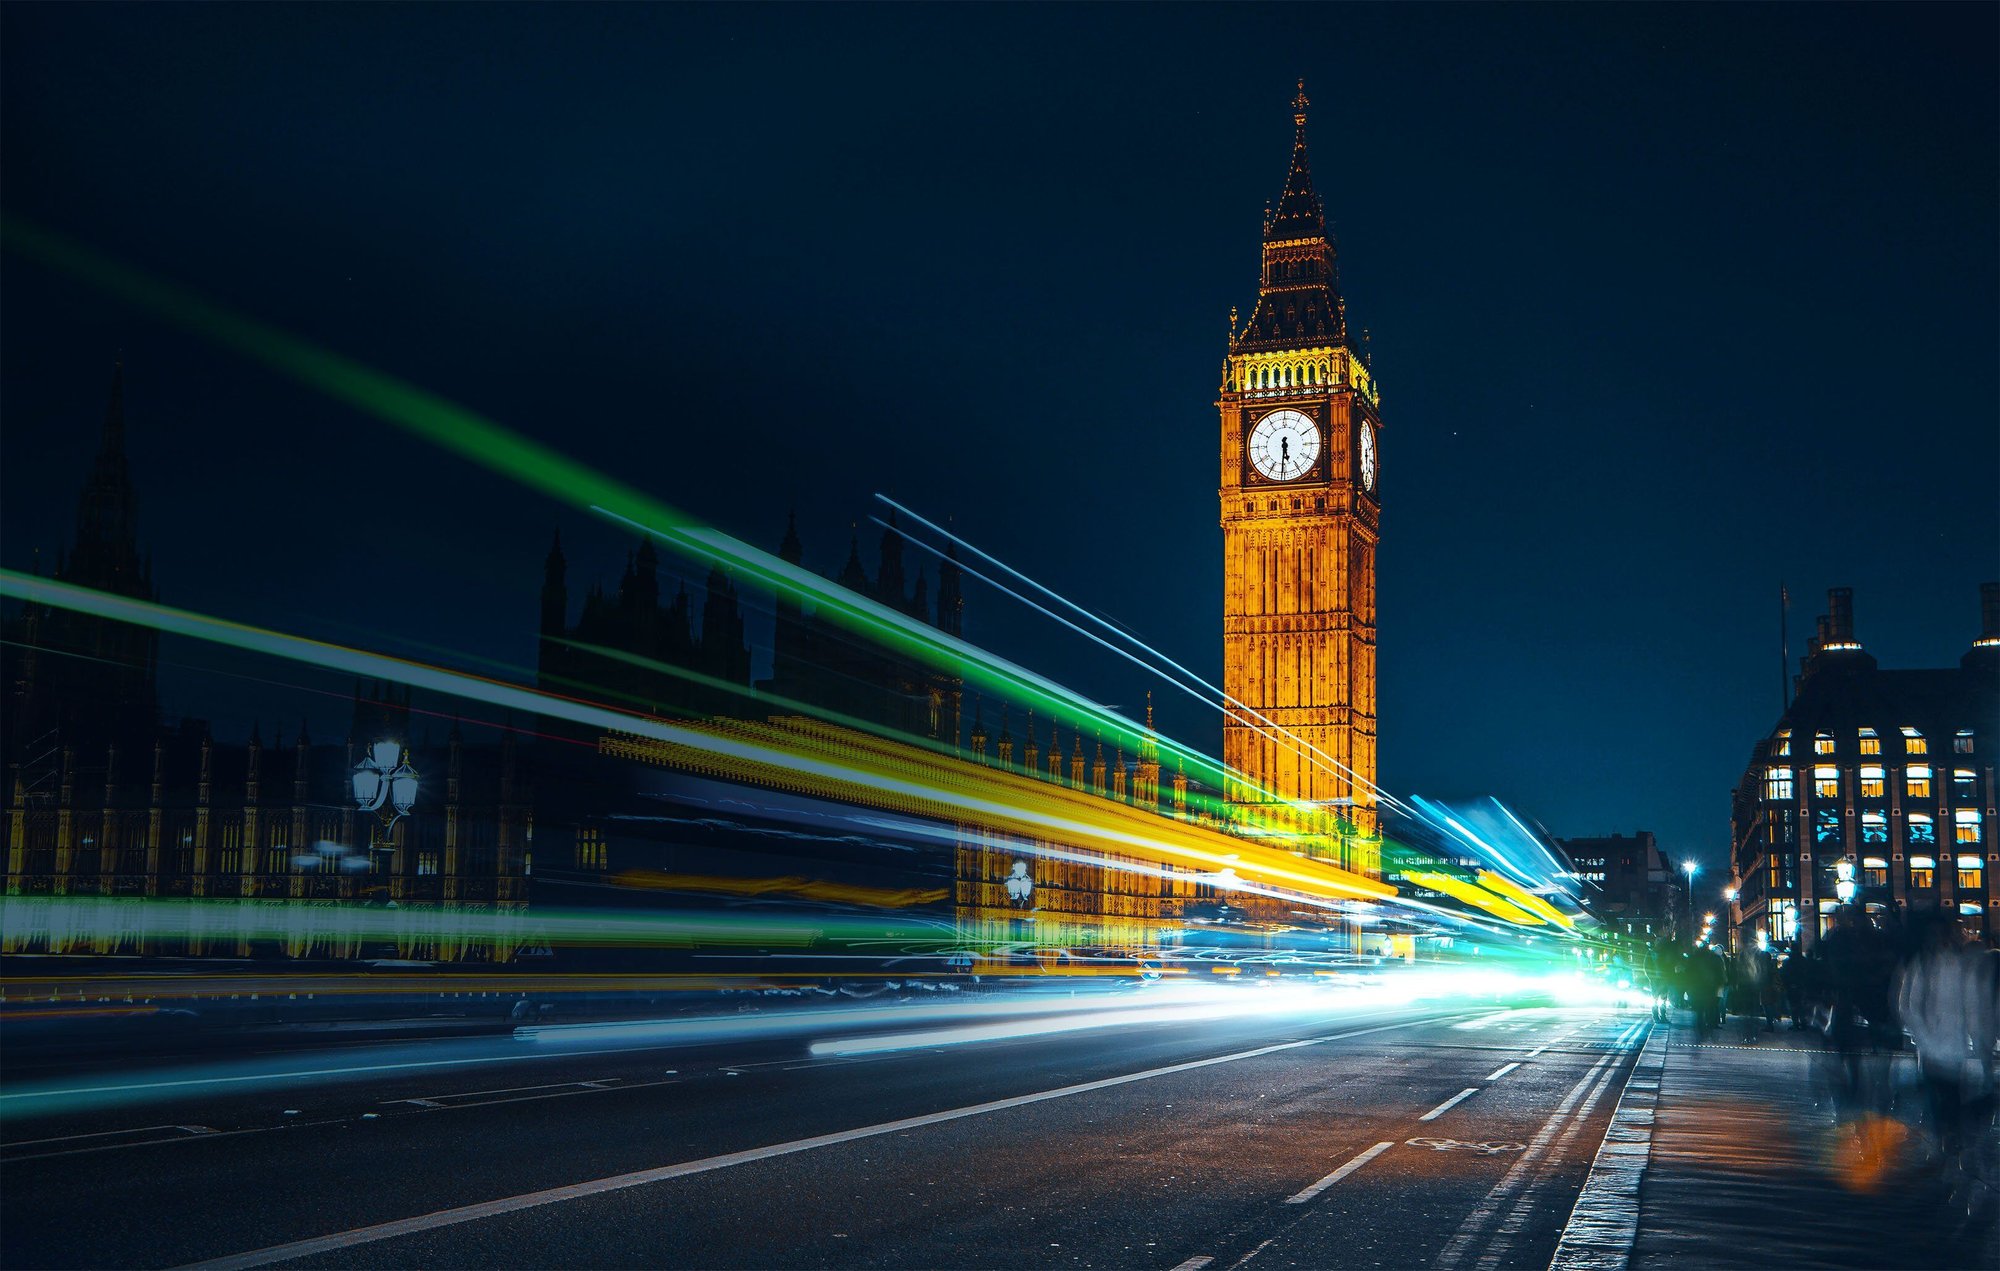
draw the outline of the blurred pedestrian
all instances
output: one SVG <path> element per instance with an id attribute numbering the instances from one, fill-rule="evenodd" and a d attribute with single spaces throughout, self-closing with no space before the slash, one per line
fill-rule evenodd
<path id="1" fill-rule="evenodd" d="M 1991 1120 L 1995 1096 L 1995 1044 L 2000 1035 L 2000 982 L 1996 982 L 1992 958 L 1969 946 L 1949 914 L 1935 914 L 1928 923 L 1916 953 L 1901 973 L 1897 991 L 1900 1018 L 1916 1047 L 1925 1092 L 1931 1131 L 1943 1161 L 1950 1165 L 1960 1160 L 1969 1140 Z"/>
<path id="2" fill-rule="evenodd" d="M 1859 907 L 1850 903 L 1837 908 L 1833 928 L 1821 942 L 1827 1003 L 1826 1038 L 1839 1057 L 1845 1109 L 1850 1114 L 1880 1111 L 1887 1104 L 1873 1065 L 1864 1061 L 1864 1050 L 1871 1053 L 1877 1049 L 1878 1031 L 1889 1017 L 1889 999 L 1895 972 L 1894 952 Z"/>
<path id="3" fill-rule="evenodd" d="M 1802 1030 L 1810 1027 L 1810 1006 L 1812 999 L 1810 980 L 1814 962 L 1793 949 L 1780 958 L 1778 975 L 1792 1030 Z"/>
<path id="4" fill-rule="evenodd" d="M 1728 966 L 1719 951 L 1697 947 L 1686 956 L 1686 980 L 1689 1005 L 1692 1012 L 1697 1042 L 1704 1042 L 1723 1022 L 1724 1000 L 1728 977 Z"/>

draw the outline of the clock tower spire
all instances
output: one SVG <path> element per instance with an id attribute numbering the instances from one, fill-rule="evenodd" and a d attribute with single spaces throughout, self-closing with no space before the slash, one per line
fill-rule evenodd
<path id="1" fill-rule="evenodd" d="M 1377 869 L 1375 556 L 1380 534 L 1378 491 L 1379 394 L 1372 373 L 1349 337 L 1335 249 L 1311 175 L 1307 137 L 1308 100 L 1302 81 L 1293 103 L 1294 140 L 1282 193 L 1264 218 L 1259 295 L 1249 317 L 1230 333 L 1220 396 L 1220 509 L 1225 551 L 1224 687 L 1236 705 L 1224 722 L 1224 761 L 1240 776 L 1228 796 L 1268 830 L 1299 832 L 1337 845 L 1342 864 L 1371 872 Z"/>

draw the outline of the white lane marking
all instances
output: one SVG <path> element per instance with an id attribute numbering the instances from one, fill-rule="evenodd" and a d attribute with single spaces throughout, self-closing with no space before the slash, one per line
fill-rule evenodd
<path id="1" fill-rule="evenodd" d="M 451 1096 L 403 1101 L 430 1110 L 458 1110 L 610 1092 L 631 1092 L 666 1085 L 682 1083 L 678 1077 L 646 1082 L 626 1082 L 620 1079 L 613 1084 L 594 1082 L 567 1083 L 561 1088 L 544 1088 L 540 1092 L 483 1099 L 466 1100 Z M 441 1101 L 451 1097 L 451 1102 Z"/>
<path id="2" fill-rule="evenodd" d="M 85 1133 L 34 1140 L 15 1141 L 0 1145 L 1 1150 L 79 1141 L 124 1135 L 133 1135 L 170 1130 L 180 1130 L 192 1135 L 202 1135 L 218 1133 L 212 1127 L 181 1125 L 160 1125 Z"/>
<path id="3" fill-rule="evenodd" d="M 1491 1081 L 1499 1079 L 1515 1069 L 1521 1066 L 1521 1060 L 1508 1063 L 1487 1076 L 1484 1080 Z"/>
<path id="4" fill-rule="evenodd" d="M 149 1090 L 257 1082 L 277 1082 L 309 1077 L 338 1076 L 419 1069 L 468 1067 L 481 1064 L 525 1062 L 544 1059 L 574 1058 L 662 1050 L 670 1047 L 654 1044 L 611 1048 L 587 1047 L 572 1050 L 547 1050 L 543 1047 L 506 1055 L 303 1070 L 292 1070 L 232 1076 L 153 1081 L 111 1086 L 79 1087 L 0 1093 L 0 1101 L 46 1099 L 86 1094 L 125 1093 Z"/>
<path id="5" fill-rule="evenodd" d="M 1420 1122 L 1428 1122 L 1435 1119 L 1465 1099 L 1478 1092 L 1480 1087 L 1473 1087 L 1465 1089 L 1418 1118 Z"/>
<path id="6" fill-rule="evenodd" d="M 235 1254 L 191 1265 L 214 1271 L 228 1271 L 302 1258 L 533 1208 L 985 1114 L 1314 1045 L 1437 1022 L 1439 1016 L 1428 1017 L 1267 1046 L 893 1121 L 566 1185 Z"/>
<path id="7" fill-rule="evenodd" d="M 28 1089 L 0 1097 L 0 1103 L 13 1099 L 61 1099 L 67 1095 L 123 1095 L 144 1089 L 179 1089 L 188 1085 L 239 1085 L 245 1081 L 297 1081 L 302 1077 L 346 1077 L 360 1073 L 397 1073 L 418 1067 L 471 1067 L 476 1063 L 527 1063 L 533 1059 L 576 1059 L 579 1051 L 549 1051 L 545 1054 L 523 1051 L 517 1055 L 487 1055 L 465 1059 L 413 1059 L 408 1063 L 357 1063 L 351 1067 L 311 1067 L 278 1073 L 247 1073 L 238 1077 L 183 1077 L 177 1081 L 133 1081 L 124 1085 L 74 1085 L 60 1089 Z M 593 1055 L 614 1055 L 628 1051 L 657 1051 L 659 1045 L 623 1045 L 615 1048 L 587 1052 Z"/>
<path id="8" fill-rule="evenodd" d="M 1498 1217 L 1500 1209 L 1523 1183 L 1527 1175 L 1563 1128 L 1566 1120 L 1591 1087 L 1599 1084 L 1614 1074 L 1615 1055 L 1604 1055 L 1586 1072 L 1552 1113 L 1516 1163 L 1462 1223 L 1457 1232 L 1435 1261 L 1438 1267 L 1448 1269 L 1455 1266 L 1470 1252 L 1480 1233 Z"/>
<path id="9" fill-rule="evenodd" d="M 1488 1246 L 1478 1265 L 1481 1271 L 1495 1271 L 1507 1261 L 1515 1242 L 1525 1229 L 1531 1215 L 1539 1211 L 1539 1195 L 1554 1179 L 1553 1172 L 1541 1172 L 1523 1191 Z M 1573 1142 L 1587 1122 L 1598 1102 L 1619 1075 L 1615 1065 L 1606 1070 L 1589 1095 L 1575 1111 L 1551 1152 L 1551 1162 L 1566 1158 Z"/>
<path id="10" fill-rule="evenodd" d="M 1666 1032 L 1651 1033 L 1613 1110 L 1611 1121 L 1551 1262 L 1549 1271 L 1585 1271 L 1589 1268 L 1621 1266 L 1629 1262 L 1629 1252 L 1636 1235 L 1639 1215 L 1638 1194 L 1650 1161 L 1654 1122 Z"/>
<path id="11" fill-rule="evenodd" d="M 384 1105 L 399 1103 L 438 1103 L 446 1100 L 475 1098 L 490 1095 L 499 1095 L 568 1088 L 592 1083 L 575 1081 L 517 1087 L 470 1091 L 456 1091 L 437 1094 L 420 1099 L 414 1098 L 381 1101 Z"/>
<path id="12" fill-rule="evenodd" d="M 1394 1146 L 1392 1141 L 1376 1143 L 1310 1186 L 1286 1199 L 1286 1204 L 1304 1204 L 1330 1187 L 1338 1183 L 1364 1166 L 1380 1154 Z"/>
<path id="13" fill-rule="evenodd" d="M 1190 1258 L 1172 1268 L 1171 1271 L 1200 1271 L 1214 1261 L 1213 1256 L 1199 1255 Z"/>
<path id="14" fill-rule="evenodd" d="M 1247 1253 L 1230 1267 L 1230 1271 L 1243 1267 L 1272 1244 L 1276 1242 L 1275 1236 L 1265 1240 Z"/>

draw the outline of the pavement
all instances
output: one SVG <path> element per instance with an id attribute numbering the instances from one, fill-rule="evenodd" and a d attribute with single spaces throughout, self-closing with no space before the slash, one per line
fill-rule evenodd
<path id="1" fill-rule="evenodd" d="M 2000 1268 L 2000 1229 L 1989 1210 L 1971 1215 L 1926 1137 L 1914 1056 L 1881 1054 L 1866 1060 L 1877 1097 L 1870 1112 L 1844 1105 L 1832 1057 L 1812 1032 L 1786 1030 L 1745 1032 L 1741 1020 L 1699 1042 L 1687 1027 L 1658 1028 L 1643 1051 L 1552 1264 L 1553 1271 L 1622 1271 L 1626 1268 L 1826 1267 L 1831 1268 Z"/>

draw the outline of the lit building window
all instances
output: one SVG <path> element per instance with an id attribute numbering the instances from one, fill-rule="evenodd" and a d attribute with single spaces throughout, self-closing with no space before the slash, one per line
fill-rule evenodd
<path id="1" fill-rule="evenodd" d="M 1842 839 L 1841 817 L 1837 809 L 1819 809 L 1814 816 L 1815 828 L 1814 839 L 1817 844 L 1839 843 Z"/>
<path id="2" fill-rule="evenodd" d="M 1885 813 L 1878 812 L 1865 812 L 1861 818 L 1861 843 L 1866 844 L 1886 844 L 1890 841 Z"/>
<path id="3" fill-rule="evenodd" d="M 1968 754 L 1973 753 L 1974 747 L 1974 738 L 1971 730 L 1967 729 L 1956 732 L 1953 741 L 1953 753 Z"/>
<path id="4" fill-rule="evenodd" d="M 1821 732 L 1815 734 L 1814 751 L 1815 755 L 1829 755 L 1834 753 L 1834 739 L 1830 733 Z"/>
<path id="5" fill-rule="evenodd" d="M 1775 734 L 1770 747 L 1770 754 L 1774 757 L 1783 757 L 1791 755 L 1790 729 L 1781 729 Z"/>
<path id="6" fill-rule="evenodd" d="M 1865 766 L 1859 769 L 1860 795 L 1865 798 L 1883 798 L 1885 791 L 1885 769 L 1879 766 Z"/>
<path id="7" fill-rule="evenodd" d="M 1858 733 L 1859 747 L 1859 753 L 1863 755 L 1881 755 L 1881 740 L 1875 729 L 1869 728 L 1861 728 Z"/>
<path id="8" fill-rule="evenodd" d="M 1840 785 L 1838 768 L 1830 765 L 1822 765 L 1814 769 L 1815 794 L 1821 798 L 1840 798 Z"/>
<path id="9" fill-rule="evenodd" d="M 1967 890 L 1976 891 L 1982 889 L 1983 861 L 1979 855 L 1966 854 L 1956 857 L 1957 873 L 1957 888 L 1962 891 Z"/>
<path id="10" fill-rule="evenodd" d="M 1908 814 L 1907 839 L 1911 847 L 1932 846 L 1936 844 L 1936 828 L 1930 813 L 1912 812 Z"/>
<path id="11" fill-rule="evenodd" d="M 1959 902 L 1959 913 L 1964 916 L 1976 918 L 1984 912 L 1983 905 L 1973 902 Z"/>
<path id="12" fill-rule="evenodd" d="M 1927 765 L 1911 765 L 1906 770 L 1906 795 L 1910 798 L 1929 798 L 1931 794 L 1932 769 Z"/>
<path id="13" fill-rule="evenodd" d="M 1869 887 L 1888 887 L 1888 863 L 1885 858 L 1872 856 L 1863 858 L 1863 885 Z"/>
<path id="14" fill-rule="evenodd" d="M 1974 801 L 1976 794 L 1976 772 L 1971 769 L 1958 768 L 1953 770 L 1953 795 L 1956 800 L 1969 802 Z"/>
<path id="15" fill-rule="evenodd" d="M 1794 796 L 1793 769 L 1786 767 L 1773 767 L 1768 770 L 1766 780 L 1766 799 L 1773 801 L 1790 801 Z"/>
<path id="16" fill-rule="evenodd" d="M 1914 855 L 1909 858 L 1909 886 L 1914 889 L 1929 889 L 1935 886 L 1936 858 L 1926 855 Z"/>
<path id="17" fill-rule="evenodd" d="M 1904 739 L 1905 753 L 1909 755 L 1923 755 L 1928 753 L 1927 742 L 1922 733 L 1910 726 L 1903 726 L 1900 730 Z"/>
<path id="18" fill-rule="evenodd" d="M 1977 844 L 1983 841 L 1983 831 L 1980 812 L 1976 809 L 1958 809 L 1954 812 L 1955 842 L 1962 844 Z"/>

